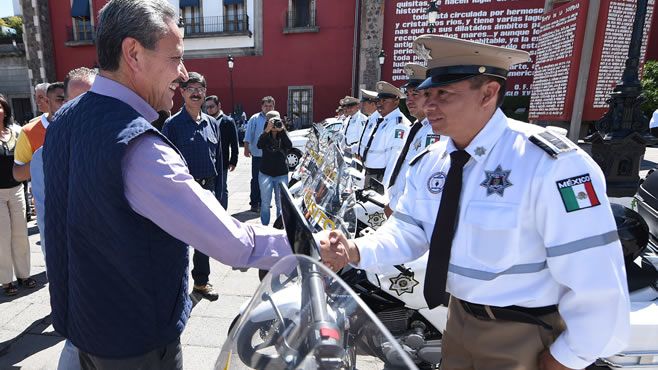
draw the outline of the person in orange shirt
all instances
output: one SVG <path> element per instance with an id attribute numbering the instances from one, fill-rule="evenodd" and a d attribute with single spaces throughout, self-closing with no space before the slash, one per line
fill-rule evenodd
<path id="1" fill-rule="evenodd" d="M 18 138 L 15 150 L 14 164 L 12 173 L 15 180 L 20 182 L 30 180 L 30 163 L 33 153 L 42 146 L 45 138 L 46 130 L 49 124 L 49 120 L 59 108 L 66 102 L 64 86 L 62 82 L 57 82 L 49 85 L 47 91 L 45 100 L 48 105 L 47 115 L 44 113 L 38 120 L 34 120 L 24 126 Z"/>

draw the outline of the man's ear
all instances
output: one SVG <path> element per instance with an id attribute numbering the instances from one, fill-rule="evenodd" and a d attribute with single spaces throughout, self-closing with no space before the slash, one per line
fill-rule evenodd
<path id="1" fill-rule="evenodd" d="M 497 105 L 498 95 L 502 87 L 498 82 L 494 81 L 489 81 L 483 85 L 481 90 L 482 92 L 482 106 L 489 106 L 490 104 Z"/>
<path id="2" fill-rule="evenodd" d="M 126 37 L 122 42 L 121 47 L 123 60 L 128 68 L 134 72 L 139 72 L 141 68 L 139 64 L 143 57 L 144 49 L 142 45 L 135 39 L 131 37 Z"/>

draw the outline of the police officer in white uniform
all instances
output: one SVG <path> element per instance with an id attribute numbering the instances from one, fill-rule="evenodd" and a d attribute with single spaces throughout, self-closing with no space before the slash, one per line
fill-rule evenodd
<path id="1" fill-rule="evenodd" d="M 388 198 L 388 204 L 385 210 L 387 218 L 392 213 L 399 198 L 404 192 L 405 179 L 404 176 L 408 167 L 408 162 L 428 146 L 442 139 L 446 140 L 448 139 L 433 131 L 432 127 L 427 119 L 422 107 L 424 100 L 423 92 L 416 89 L 425 79 L 427 68 L 419 64 L 409 63 L 404 68 L 408 81 L 401 87 L 404 91 L 408 110 L 416 120 L 410 129 L 404 145 L 398 157 L 394 166 L 390 166 L 385 170 L 392 173 L 384 175 L 390 181 L 386 184 L 387 188 L 386 194 Z"/>
<path id="2" fill-rule="evenodd" d="M 417 88 L 425 92 L 424 109 L 429 120 L 449 141 L 432 145 L 410 163 L 405 191 L 392 217 L 371 236 L 348 241 L 340 232 L 331 231 L 321 242 L 322 258 L 331 268 L 336 269 L 348 262 L 370 271 L 412 260 L 430 250 L 424 292 L 429 308 L 442 304 L 446 289 L 451 294 L 447 326 L 443 338 L 443 369 L 583 369 L 600 357 L 610 356 L 625 348 L 629 334 L 629 301 L 622 250 L 606 194 L 605 180 L 599 167 L 588 155 L 565 138 L 546 131 L 539 127 L 507 118 L 499 108 L 504 92 L 504 82 L 511 65 L 528 61 L 528 53 L 443 36 L 423 35 L 413 42 L 417 52 L 428 59 L 428 79 Z"/>
<path id="3" fill-rule="evenodd" d="M 652 118 L 651 116 L 649 127 L 650 127 L 650 131 L 654 136 L 658 137 L 658 109 L 656 109 L 653 113 Z"/>
<path id="4" fill-rule="evenodd" d="M 347 96 L 340 101 L 341 103 L 346 117 L 343 121 L 342 128 L 342 133 L 344 136 L 344 148 L 351 152 L 351 147 L 358 142 L 365 126 L 365 122 L 369 119 L 360 110 L 360 102 L 358 98 Z"/>
<path id="5" fill-rule="evenodd" d="M 369 178 L 373 177 L 384 184 L 389 182 L 385 174 L 386 167 L 393 167 L 406 138 L 411 125 L 408 119 L 403 115 L 399 109 L 399 103 L 405 96 L 399 89 L 387 82 L 379 81 L 376 85 L 376 89 L 378 96 L 377 105 L 378 111 L 381 116 L 374 124 L 370 132 L 368 139 L 362 138 L 361 142 L 362 146 L 364 145 L 362 158 L 363 164 L 366 170 L 365 183 L 369 184 Z"/>
<path id="6" fill-rule="evenodd" d="M 366 144 L 377 121 L 381 116 L 377 110 L 377 92 L 365 89 L 361 89 L 361 110 L 368 118 L 360 136 L 358 143 L 354 144 L 351 151 L 352 153 L 356 153 L 359 159 L 362 159 Z"/>

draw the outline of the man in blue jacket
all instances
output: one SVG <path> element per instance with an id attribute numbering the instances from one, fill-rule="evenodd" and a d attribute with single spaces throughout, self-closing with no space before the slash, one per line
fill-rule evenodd
<path id="1" fill-rule="evenodd" d="M 184 40 L 177 26 L 177 11 L 165 0 L 111 0 L 99 13 L 97 35 L 97 56 L 100 72 L 90 91 L 62 107 L 53 120 L 44 144 L 44 165 L 46 204 L 46 235 L 51 253 L 46 256 L 49 275 L 53 325 L 57 331 L 79 348 L 82 369 L 183 369 L 180 337 L 190 314 L 191 304 L 188 294 L 188 244 L 227 265 L 268 269 L 282 256 L 290 254 L 290 247 L 283 232 L 266 227 L 242 224 L 226 213 L 212 193 L 202 188 L 191 175 L 179 151 L 150 124 L 158 117 L 157 110 L 170 110 L 178 83 L 189 79 L 182 61 Z"/>

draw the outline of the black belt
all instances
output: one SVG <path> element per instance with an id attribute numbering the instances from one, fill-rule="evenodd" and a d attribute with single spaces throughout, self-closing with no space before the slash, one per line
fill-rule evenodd
<path id="1" fill-rule="evenodd" d="M 214 177 L 200 178 L 195 178 L 195 181 L 203 188 L 207 190 L 211 190 L 214 191 L 215 185 L 215 179 L 216 177 L 212 176 Z"/>
<path id="2" fill-rule="evenodd" d="M 479 319 L 486 320 L 497 320 L 508 321 L 532 324 L 541 326 L 551 331 L 553 327 L 538 317 L 557 312 L 558 310 L 556 305 L 541 307 L 530 308 L 526 307 L 514 306 L 499 307 L 477 304 L 459 300 L 460 303 L 466 312 Z"/>

